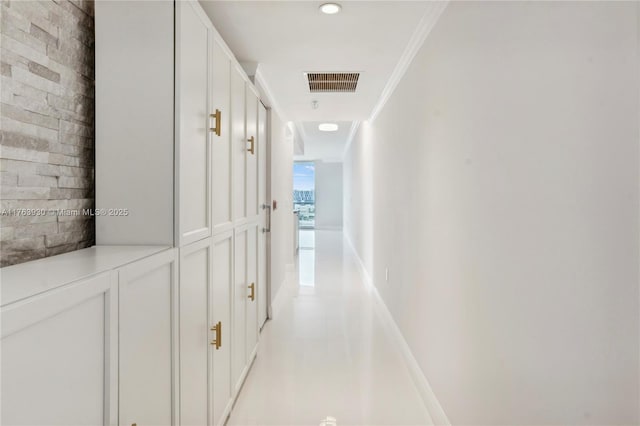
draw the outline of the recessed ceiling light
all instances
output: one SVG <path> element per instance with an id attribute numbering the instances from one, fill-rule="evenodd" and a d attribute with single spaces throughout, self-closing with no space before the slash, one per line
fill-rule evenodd
<path id="1" fill-rule="evenodd" d="M 334 123 L 323 123 L 319 125 L 318 128 L 320 131 L 329 132 L 333 132 L 338 130 L 338 125 Z"/>
<path id="2" fill-rule="evenodd" d="M 326 14 L 330 14 L 330 15 L 339 13 L 341 9 L 340 5 L 336 3 L 328 3 L 320 5 L 320 9 L 321 11 Z"/>

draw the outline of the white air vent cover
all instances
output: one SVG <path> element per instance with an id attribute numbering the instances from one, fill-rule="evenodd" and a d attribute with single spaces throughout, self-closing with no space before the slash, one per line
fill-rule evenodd
<path id="1" fill-rule="evenodd" d="M 328 93 L 332 92 L 343 93 L 355 92 L 360 74 L 361 73 L 350 72 L 352 73 L 305 73 L 307 77 L 310 93 Z"/>

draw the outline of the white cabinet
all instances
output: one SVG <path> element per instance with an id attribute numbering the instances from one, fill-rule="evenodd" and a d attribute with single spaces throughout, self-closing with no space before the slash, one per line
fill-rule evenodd
<path id="1" fill-rule="evenodd" d="M 176 2 L 176 88 L 176 143 L 177 159 L 177 196 L 178 234 L 179 245 L 184 245 L 211 236 L 211 164 L 210 139 L 214 133 L 209 128 L 217 124 L 210 123 L 211 105 L 211 53 L 213 37 L 210 22 L 196 2 Z"/>
<path id="2" fill-rule="evenodd" d="M 261 198 L 266 196 L 266 190 L 260 190 L 261 186 L 266 184 L 266 174 L 259 167 L 266 167 L 266 123 L 260 132 L 259 116 L 266 120 L 266 114 L 260 113 L 257 92 L 237 66 L 231 66 L 231 156 L 232 164 L 234 252 L 233 321 L 232 328 L 233 338 L 231 370 L 234 393 L 238 392 L 256 354 L 259 330 L 258 309 L 260 287 L 258 267 L 260 261 L 264 261 L 266 266 L 266 238 L 261 235 L 265 216 L 261 207 Z"/>
<path id="3" fill-rule="evenodd" d="M 247 139 L 245 121 L 245 80 L 239 65 L 234 65 L 231 70 L 231 128 L 233 172 L 233 203 L 234 221 L 241 222 L 245 220 L 247 216 L 246 159 L 247 149 L 251 148 Z"/>
<path id="4" fill-rule="evenodd" d="M 245 299 L 246 309 L 246 361 L 249 365 L 256 353 L 258 341 L 258 334 L 259 330 L 258 321 L 258 276 L 257 272 L 258 258 L 258 224 L 254 223 L 248 226 L 246 233 L 247 239 L 246 262 L 246 278 L 248 285 L 248 293 Z"/>
<path id="5" fill-rule="evenodd" d="M 262 143 L 259 139 L 258 130 L 258 96 L 252 86 L 247 85 L 245 92 L 245 102 L 246 110 L 245 127 L 246 125 L 245 133 L 249 146 L 246 152 L 246 211 L 248 219 L 256 221 L 258 214 L 258 158 Z"/>
<path id="6" fill-rule="evenodd" d="M 233 303 L 233 333 L 232 356 L 232 382 L 234 392 L 237 392 L 241 387 L 247 368 L 246 335 L 246 301 L 250 291 L 247 279 L 247 260 L 248 238 L 248 231 L 245 226 L 244 229 L 236 229 L 234 241 L 234 280 Z"/>
<path id="7" fill-rule="evenodd" d="M 0 301 L 1 340 L 0 344 L 1 374 L 0 423 L 4 425 L 128 425 L 120 415 L 127 412 L 140 414 L 138 424 L 171 424 L 171 371 L 172 307 L 169 287 L 173 288 L 175 281 L 172 277 L 173 251 L 161 246 L 95 246 L 90 248 L 8 267 L 1 269 Z M 142 410 L 153 411 L 152 415 L 143 415 Z M 153 387 L 159 385 L 158 399 Z"/>
<path id="8" fill-rule="evenodd" d="M 121 331 L 120 336 L 120 366 L 119 421 L 121 425 L 172 424 L 212 426 L 223 424 L 256 353 L 260 327 L 266 318 L 266 239 L 261 230 L 266 227 L 266 163 L 266 109 L 260 104 L 258 92 L 211 23 L 199 2 L 187 0 L 170 2 L 95 2 L 96 48 L 96 204 L 99 209 L 128 209 L 127 215 L 96 217 L 97 244 L 159 244 L 177 247 L 180 260 L 165 258 L 160 264 L 124 267 L 119 273 Z"/>
<path id="9" fill-rule="evenodd" d="M 209 323 L 209 296 L 212 277 L 212 270 L 211 266 L 212 256 L 211 239 L 206 239 L 184 247 L 180 249 L 180 288 L 179 292 L 180 310 L 180 392 L 181 396 L 180 421 L 181 426 L 201 426 L 209 424 L 209 415 L 208 410 L 210 394 L 209 388 L 211 369 L 209 362 L 210 331 Z"/>
<path id="10" fill-rule="evenodd" d="M 238 226 L 249 220 L 256 220 L 258 213 L 258 154 L 259 150 L 258 129 L 258 97 L 254 88 L 249 85 L 241 70 L 237 66 L 232 69 L 231 75 L 232 135 L 233 181 L 234 189 L 233 193 L 234 199 L 234 218 Z"/>
<path id="11" fill-rule="evenodd" d="M 231 408 L 232 401 L 231 376 L 232 327 L 231 314 L 234 258 L 233 239 L 233 231 L 229 231 L 213 237 L 212 252 L 213 256 L 212 269 L 212 284 L 210 294 L 211 317 L 210 324 L 220 327 L 217 338 L 221 340 L 210 352 L 213 366 L 212 386 L 213 390 L 212 405 L 213 420 L 212 425 L 223 425 Z"/>
<path id="12" fill-rule="evenodd" d="M 1 352 L 1 392 L 2 398 L 1 423 L 5 425 L 111 425 L 117 423 L 117 335 L 118 327 L 117 284 L 111 273 L 107 272 L 3 307 L 1 313 L 2 329 Z"/>
<path id="13" fill-rule="evenodd" d="M 259 131 L 259 101 L 257 92 L 237 66 L 231 70 L 232 142 L 233 184 L 233 203 L 235 236 L 233 312 L 233 339 L 232 374 L 234 389 L 239 390 L 248 369 L 255 355 L 259 329 L 257 308 L 259 295 L 258 268 L 258 248 L 260 244 L 266 244 L 266 238 L 259 239 L 258 234 L 262 233 L 260 197 L 266 195 L 258 190 L 266 178 L 266 173 L 261 176 L 259 167 L 262 156 L 266 155 Z M 262 136 L 266 141 L 266 129 Z"/>
<path id="14" fill-rule="evenodd" d="M 230 109 L 231 101 L 230 84 L 231 60 L 217 38 L 213 43 L 212 56 L 213 63 L 212 68 L 213 104 L 212 108 L 216 121 L 216 132 L 210 133 L 211 137 L 213 170 L 212 171 L 212 199 L 213 229 L 214 233 L 224 232 L 233 226 L 232 206 L 232 164 L 231 155 L 232 151 L 230 129 Z"/>
<path id="15" fill-rule="evenodd" d="M 233 233 L 229 232 L 191 244 L 180 249 L 180 396 L 180 425 L 185 426 L 223 425 L 232 405 L 231 395 L 231 291 L 233 271 Z"/>
<path id="16" fill-rule="evenodd" d="M 120 321 L 119 346 L 119 425 L 177 425 L 177 392 L 174 393 L 178 370 L 177 361 L 177 345 L 172 344 L 177 338 L 176 316 L 177 310 L 177 274 L 175 248 L 162 253 L 126 266 L 119 270 L 119 317 Z"/>
<path id="17" fill-rule="evenodd" d="M 96 209 L 129 209 L 126 215 L 102 215 L 96 218 L 96 243 L 100 245 L 130 245 L 143 244 L 174 245 L 174 38 L 174 6 L 172 2 L 100 2 L 95 2 L 95 26 L 96 118 L 95 123 Z"/>
<path id="18" fill-rule="evenodd" d="M 126 215 L 101 215 L 96 218 L 96 239 L 98 244 L 163 244 L 179 246 L 212 236 L 211 170 L 213 134 L 216 122 L 212 99 L 212 57 L 214 33 L 212 24 L 196 1 L 155 2 L 97 2 L 95 14 L 96 36 L 96 208 L 101 209 L 127 209 Z M 229 111 L 222 111 L 225 118 Z"/>
<path id="19" fill-rule="evenodd" d="M 256 222 L 237 228 L 235 232 L 234 281 L 233 307 L 234 311 L 233 333 L 234 337 L 232 351 L 232 382 L 236 391 L 240 389 L 252 361 L 256 354 L 258 339 L 257 303 L 257 289 L 256 285 L 257 271 L 257 226 Z"/>

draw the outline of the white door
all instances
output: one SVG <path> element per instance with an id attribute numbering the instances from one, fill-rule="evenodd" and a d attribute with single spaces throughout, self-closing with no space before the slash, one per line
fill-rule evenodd
<path id="1" fill-rule="evenodd" d="M 270 295 L 268 279 L 268 263 L 269 265 L 268 251 L 270 226 L 271 206 L 270 200 L 267 197 L 267 168 L 269 153 L 269 140 L 267 136 L 267 111 L 263 104 L 259 101 L 258 110 L 258 194 L 259 220 L 258 239 L 258 275 L 257 280 L 258 290 L 258 322 L 261 329 L 267 319 L 268 307 L 270 303 Z"/>
<path id="2" fill-rule="evenodd" d="M 230 132 L 230 83 L 231 61 L 217 40 L 213 42 L 212 57 L 212 106 L 213 112 L 212 125 L 215 130 L 212 134 L 212 174 L 212 202 L 213 230 L 214 234 L 230 229 L 233 220 L 232 213 L 232 184 L 231 168 L 232 164 L 231 155 L 232 149 Z"/>
<path id="3" fill-rule="evenodd" d="M 211 211 L 210 188 L 211 167 L 210 136 L 213 132 L 209 130 L 210 126 L 210 55 L 209 48 L 211 44 L 212 35 L 206 15 L 195 2 L 176 2 L 176 125 L 178 168 L 177 178 L 178 194 L 178 243 L 184 245 L 211 236 Z"/>
<path id="4" fill-rule="evenodd" d="M 3 307 L 0 312 L 2 326 L 1 339 L 1 384 L 2 406 L 0 423 L 4 425 L 111 425 L 117 423 L 117 360 L 118 328 L 117 281 L 114 273 L 105 273 L 95 277 L 73 284 Z"/>
<path id="5" fill-rule="evenodd" d="M 172 342 L 177 338 L 176 319 L 173 314 L 177 311 L 177 280 L 175 250 L 172 249 L 126 266 L 119 270 L 119 312 L 120 316 L 119 351 L 119 424 L 128 426 L 133 424 L 162 426 L 177 424 L 176 414 L 177 408 L 174 404 L 178 396 L 173 394 L 173 385 L 177 383 L 177 356 Z"/>
<path id="6" fill-rule="evenodd" d="M 246 352 L 247 356 L 246 361 L 249 365 L 255 355 L 256 348 L 258 341 L 258 333 L 259 329 L 258 320 L 257 286 L 258 244 L 258 223 L 250 224 L 247 230 L 247 274 L 248 290 L 246 298 Z"/>
<path id="7" fill-rule="evenodd" d="M 232 345 L 231 322 L 231 314 L 233 278 L 233 230 L 228 232 L 214 236 L 212 247 L 212 284 L 210 292 L 210 322 L 211 328 L 216 327 L 215 334 L 210 338 L 213 369 L 212 384 L 212 425 L 223 425 L 231 406 L 231 349 Z"/>
<path id="8" fill-rule="evenodd" d="M 258 139 L 258 97 L 251 87 L 247 84 L 245 92 L 246 96 L 246 136 L 248 145 L 246 157 L 246 202 L 247 216 L 249 220 L 256 220 L 258 215 L 258 158 L 260 150 L 259 144 L 263 143 Z"/>
<path id="9" fill-rule="evenodd" d="M 179 289 L 180 319 L 179 323 L 180 329 L 180 425 L 185 426 L 208 426 L 209 384 L 209 369 L 208 361 L 209 339 L 209 308 L 208 299 L 211 280 L 211 239 L 209 238 L 191 244 L 180 249 L 180 282 Z"/>
<path id="10" fill-rule="evenodd" d="M 231 137 L 233 172 L 233 216 L 236 223 L 244 221 L 247 217 L 246 202 L 246 157 L 249 144 L 245 135 L 245 81 L 238 66 L 232 66 L 231 71 Z"/>
<path id="11" fill-rule="evenodd" d="M 246 342 L 246 309 L 248 294 L 247 257 L 248 243 L 248 233 L 246 227 L 236 229 L 234 241 L 234 289 L 233 296 L 234 300 L 233 305 L 233 323 L 232 327 L 234 336 L 232 345 L 232 381 L 234 392 L 238 391 L 241 386 L 247 363 Z"/>

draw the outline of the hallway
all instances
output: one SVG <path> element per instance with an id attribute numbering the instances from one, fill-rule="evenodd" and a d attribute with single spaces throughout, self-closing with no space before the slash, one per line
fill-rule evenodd
<path id="1" fill-rule="evenodd" d="M 0 425 L 93 426 L 464 426 L 497 425 L 640 426 L 640 1 L 266 0 L 170 0 L 158 1 L 2 0 L 0 12 Z"/>
<path id="2" fill-rule="evenodd" d="M 329 417 L 335 418 L 337 425 L 420 425 L 432 423 L 411 380 L 400 353 L 396 350 L 378 315 L 374 298 L 359 274 L 357 259 L 339 231 L 301 231 L 298 278 L 290 276 L 273 319 L 263 327 L 258 355 L 231 414 L 227 425 L 318 425 Z"/>

